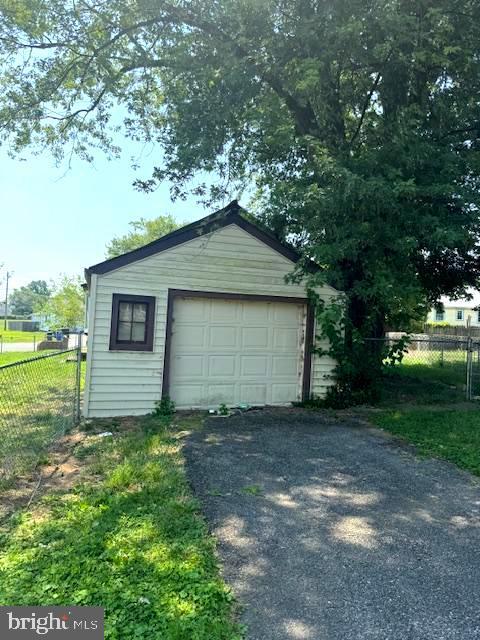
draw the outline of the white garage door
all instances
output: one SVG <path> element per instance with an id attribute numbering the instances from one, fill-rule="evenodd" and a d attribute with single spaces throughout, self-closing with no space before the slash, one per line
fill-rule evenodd
<path id="1" fill-rule="evenodd" d="M 206 298 L 189 298 L 175 297 L 173 307 L 169 386 L 169 394 L 179 408 L 203 408 L 216 407 L 220 404 L 235 405 L 246 403 L 252 405 L 282 405 L 300 399 L 303 373 L 303 339 L 305 320 L 305 305 L 296 303 L 252 301 Z"/>

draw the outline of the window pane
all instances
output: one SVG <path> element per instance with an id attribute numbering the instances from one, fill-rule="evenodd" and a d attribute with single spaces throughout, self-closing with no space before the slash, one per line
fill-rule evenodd
<path id="1" fill-rule="evenodd" d="M 130 303 L 124 302 L 120 302 L 119 307 L 119 319 L 120 321 L 129 322 L 132 320 L 132 304 Z"/>
<path id="2" fill-rule="evenodd" d="M 132 341 L 137 342 L 144 342 L 145 340 L 145 323 L 139 323 L 135 322 L 132 326 Z"/>
<path id="3" fill-rule="evenodd" d="M 142 323 L 146 322 L 147 310 L 147 305 L 143 303 L 139 303 L 141 304 L 134 304 L 133 313 L 133 321 L 138 322 L 142 322 Z"/>
<path id="4" fill-rule="evenodd" d="M 130 341 L 131 327 L 132 326 L 130 322 L 119 322 L 118 325 L 118 330 L 117 339 L 121 341 Z"/>

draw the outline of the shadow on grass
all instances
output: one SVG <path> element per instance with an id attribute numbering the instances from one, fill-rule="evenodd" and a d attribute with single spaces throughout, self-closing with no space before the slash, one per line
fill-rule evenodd
<path id="1" fill-rule="evenodd" d="M 403 404 L 403 403 L 416 404 L 446 405 L 465 401 L 465 384 L 447 382 L 448 376 L 436 378 L 436 372 L 426 365 L 415 365 L 406 367 L 399 366 L 385 373 L 382 382 L 382 399 L 380 405 Z"/>

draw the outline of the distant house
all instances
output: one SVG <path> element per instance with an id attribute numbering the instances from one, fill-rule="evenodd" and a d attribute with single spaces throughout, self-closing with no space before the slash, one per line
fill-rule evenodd
<path id="1" fill-rule="evenodd" d="M 427 316 L 427 324 L 443 323 L 453 326 L 466 326 L 468 322 L 472 326 L 480 326 L 480 291 L 472 291 L 472 300 L 462 299 L 454 300 L 444 297 L 441 298 L 442 307 L 432 308 Z"/>
<path id="2" fill-rule="evenodd" d="M 245 405 L 284 405 L 313 396 L 323 396 L 333 381 L 334 360 L 314 350 L 315 316 L 304 283 L 285 281 L 300 257 L 296 251 L 250 221 L 235 200 L 224 209 L 173 232 L 143 247 L 93 266 L 86 270 L 88 290 L 88 347 L 84 410 L 86 417 L 148 414 L 162 397 L 169 397 L 182 409 Z M 338 297 L 339 292 L 325 284 L 315 290 L 322 300 Z M 314 271 L 320 268 L 312 263 L 308 266 Z"/>
<path id="3" fill-rule="evenodd" d="M 33 322 L 37 323 L 39 330 L 44 331 L 48 330 L 50 328 L 51 320 L 50 316 L 42 313 L 33 313 L 30 318 Z"/>

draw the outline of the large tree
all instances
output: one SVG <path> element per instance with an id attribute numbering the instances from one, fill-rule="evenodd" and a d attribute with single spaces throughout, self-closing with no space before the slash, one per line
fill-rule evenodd
<path id="1" fill-rule="evenodd" d="M 137 182 L 139 188 L 150 189 L 166 178 L 173 183 L 173 196 L 182 195 L 196 172 L 213 171 L 224 179 L 208 191 L 201 185 L 196 190 L 208 200 L 217 199 L 247 183 L 256 185 L 256 214 L 281 235 L 293 238 L 304 252 L 326 268 L 314 278 L 327 278 L 347 294 L 346 345 L 353 352 L 359 336 L 382 336 L 386 323 L 397 325 L 424 313 L 426 304 L 437 300 L 441 294 L 460 295 L 468 284 L 475 286 L 479 277 L 480 5 L 477 0 L 260 0 L 111 0 L 92 3 L 82 0 L 0 0 L 4 8 L 0 26 L 3 65 L 0 126 L 13 152 L 31 144 L 48 144 L 59 158 L 68 149 L 88 158 L 92 145 L 116 153 L 111 137 L 121 111 L 125 113 L 124 130 L 129 137 L 156 142 L 162 149 L 162 162 L 151 176 Z M 352 381 L 359 387 L 367 382 L 363 374 Z M 323 320 L 338 316 L 324 309 Z M 357 364 L 366 360 L 357 354 Z"/>
<path id="2" fill-rule="evenodd" d="M 51 293 L 47 283 L 43 280 L 36 280 L 14 290 L 9 298 L 9 302 L 12 312 L 18 315 L 30 315 L 41 308 L 47 301 Z"/>
<path id="3" fill-rule="evenodd" d="M 138 220 L 130 222 L 131 230 L 126 234 L 114 237 L 107 245 L 106 252 L 106 257 L 111 258 L 126 253 L 153 241 L 177 229 L 179 227 L 172 215 L 165 215 L 150 219 L 141 218 Z"/>

